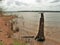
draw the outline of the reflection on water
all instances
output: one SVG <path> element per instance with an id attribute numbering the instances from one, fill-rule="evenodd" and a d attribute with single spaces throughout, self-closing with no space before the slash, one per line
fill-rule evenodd
<path id="1" fill-rule="evenodd" d="M 60 17 L 60 13 L 45 13 L 45 21 L 48 26 L 56 26 L 57 27 L 58 26 L 59 28 L 60 24 L 59 26 L 60 22 L 60 19 L 59 21 Z"/>

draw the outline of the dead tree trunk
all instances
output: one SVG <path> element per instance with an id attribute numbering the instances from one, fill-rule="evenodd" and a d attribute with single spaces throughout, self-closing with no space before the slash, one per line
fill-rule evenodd
<path id="1" fill-rule="evenodd" d="M 39 24 L 40 22 L 39 26 L 39 30 L 37 35 L 35 39 L 38 41 L 44 41 L 45 40 L 44 33 L 44 16 L 42 12 L 41 15 L 40 21 Z"/>

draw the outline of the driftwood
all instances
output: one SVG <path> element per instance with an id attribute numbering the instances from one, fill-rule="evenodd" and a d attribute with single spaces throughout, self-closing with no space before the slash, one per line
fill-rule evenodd
<path id="1" fill-rule="evenodd" d="M 40 22 L 39 26 L 39 30 L 37 35 L 35 39 L 39 41 L 44 41 L 45 40 L 44 33 L 44 16 L 42 12 L 41 14 Z"/>

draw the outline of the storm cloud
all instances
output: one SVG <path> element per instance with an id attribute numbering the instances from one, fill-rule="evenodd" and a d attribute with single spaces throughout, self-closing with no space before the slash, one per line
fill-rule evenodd
<path id="1" fill-rule="evenodd" d="M 43 10 L 56 11 L 60 11 L 60 5 L 59 7 L 60 3 L 60 0 L 2 0 L 2 3 L 0 3 L 0 6 L 3 8 L 4 11 L 15 11 L 28 10 Z M 2 6 L 1 5 L 2 4 Z"/>

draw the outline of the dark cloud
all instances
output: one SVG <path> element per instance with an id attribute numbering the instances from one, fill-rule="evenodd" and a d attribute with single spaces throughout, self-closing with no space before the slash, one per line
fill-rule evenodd
<path id="1" fill-rule="evenodd" d="M 50 3 L 53 3 L 60 2 L 60 0 L 56 0 L 52 2 Z"/>
<path id="2" fill-rule="evenodd" d="M 40 2 L 42 0 L 36 0 L 36 2 Z"/>
<path id="3" fill-rule="evenodd" d="M 22 2 L 16 1 L 15 0 L 15 4 L 19 6 L 22 5 L 29 5 L 27 4 Z"/>
<path id="4" fill-rule="evenodd" d="M 0 0 L 1 1 L 3 0 Z"/>
<path id="5" fill-rule="evenodd" d="M 9 6 L 15 2 L 13 1 L 8 0 L 7 3 L 8 7 Z"/>

